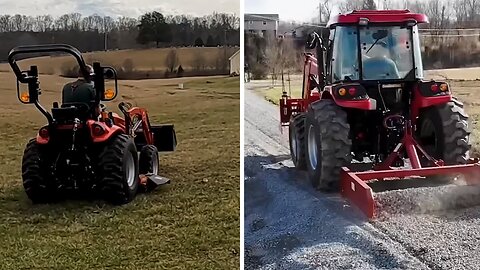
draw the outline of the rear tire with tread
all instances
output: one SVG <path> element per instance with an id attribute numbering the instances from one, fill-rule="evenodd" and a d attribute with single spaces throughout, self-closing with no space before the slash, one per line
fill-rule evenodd
<path id="1" fill-rule="evenodd" d="M 347 113 L 332 100 L 328 99 L 318 101 L 310 105 L 307 113 L 305 129 L 306 133 L 306 141 L 305 148 L 307 169 L 309 178 L 313 186 L 317 189 L 330 192 L 339 190 L 340 186 L 340 176 L 341 168 L 349 166 L 352 160 L 351 149 L 352 142 L 349 135 L 350 131 L 350 126 L 347 119 Z M 311 153 L 316 150 L 316 163 Z"/>
<path id="2" fill-rule="evenodd" d="M 469 151 L 471 147 L 469 141 L 470 129 L 469 131 L 468 115 L 465 113 L 463 103 L 455 98 L 450 102 L 429 108 L 422 114 L 419 120 L 419 130 L 417 134 L 421 144 L 430 155 L 436 159 L 442 159 L 446 165 L 453 165 L 466 164 L 469 158 Z M 435 176 L 434 179 L 445 182 L 449 182 L 452 178 L 448 176 Z M 422 160 L 422 166 L 432 166 L 424 157 Z"/>
<path id="3" fill-rule="evenodd" d="M 137 192 L 139 184 L 139 176 L 138 154 L 133 139 L 124 134 L 119 134 L 108 141 L 99 157 L 99 184 L 101 196 L 110 203 L 118 205 L 127 203 L 133 200 Z M 132 183 L 132 172 L 134 177 Z"/>
<path id="4" fill-rule="evenodd" d="M 34 138 L 27 143 L 22 160 L 22 177 L 24 189 L 29 199 L 35 204 L 48 203 L 56 201 L 58 199 L 56 187 L 50 180 L 54 180 L 51 174 L 51 169 L 49 165 L 49 160 L 45 146 L 37 144 L 36 139 Z"/>

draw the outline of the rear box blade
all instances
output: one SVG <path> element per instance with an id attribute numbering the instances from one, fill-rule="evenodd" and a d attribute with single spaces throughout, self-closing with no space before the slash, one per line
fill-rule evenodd
<path id="1" fill-rule="evenodd" d="M 153 184 L 157 186 L 166 184 L 170 183 L 170 179 L 158 175 L 150 174 L 146 174 L 148 175 L 144 175 L 148 178 L 148 182 L 152 182 L 150 183 Z"/>
<path id="2" fill-rule="evenodd" d="M 141 174 L 140 177 L 141 184 L 145 187 L 145 191 L 150 191 L 161 185 L 169 184 L 170 183 L 170 179 L 158 175 L 152 174 Z"/>
<path id="3" fill-rule="evenodd" d="M 437 175 L 446 175 L 450 174 L 455 175 L 466 175 L 465 180 L 467 185 L 480 185 L 480 166 L 479 162 L 474 164 L 432 167 L 415 169 L 384 170 L 379 171 L 352 172 L 347 168 L 342 168 L 341 177 L 341 194 L 357 207 L 370 219 L 371 219 L 378 215 L 372 189 L 367 183 L 374 179 L 386 181 L 394 181 L 402 178 L 415 177 L 423 177 Z M 419 178 L 414 181 L 422 181 L 422 178 Z"/>

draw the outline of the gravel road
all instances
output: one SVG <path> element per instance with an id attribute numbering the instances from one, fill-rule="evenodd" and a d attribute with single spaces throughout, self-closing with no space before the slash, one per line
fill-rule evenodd
<path id="1" fill-rule="evenodd" d="M 281 134 L 279 127 L 279 113 L 277 107 L 263 100 L 254 90 L 262 85 L 255 83 L 247 83 L 245 96 L 245 269 L 480 269 L 480 207 L 475 206 L 458 210 L 439 211 L 439 206 L 458 198 L 465 198 L 470 203 L 473 198 L 480 198 L 480 189 L 471 189 L 465 190 L 455 186 L 439 187 L 426 187 L 396 191 L 381 192 L 378 196 L 384 211 L 382 218 L 370 223 L 353 207 L 336 194 L 328 195 L 312 190 L 305 174 L 295 170 L 289 156 L 287 133 Z"/>

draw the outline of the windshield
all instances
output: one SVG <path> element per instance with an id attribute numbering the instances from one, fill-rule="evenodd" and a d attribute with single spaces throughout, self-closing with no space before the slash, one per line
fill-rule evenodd
<path id="1" fill-rule="evenodd" d="M 414 68 L 413 61 L 412 42 L 409 29 L 398 26 L 393 26 L 389 27 L 362 27 L 360 31 L 360 39 L 362 60 L 363 80 L 401 79 L 405 78 Z"/>
<path id="2" fill-rule="evenodd" d="M 411 34 L 412 28 L 397 26 L 363 26 L 359 28 L 356 26 L 339 26 L 336 29 L 332 59 L 332 69 L 333 81 L 346 80 L 360 80 L 360 70 L 358 66 L 361 62 L 362 72 L 362 80 L 377 80 L 400 79 L 407 79 L 407 77 L 418 78 L 423 78 L 423 69 L 421 61 L 419 40 L 417 38 L 412 42 Z M 413 30 L 414 38 L 419 36 L 414 26 Z M 358 49 L 360 49 L 361 61 L 358 61 Z M 416 66 L 413 62 L 413 54 L 415 54 Z M 358 35 L 356 29 L 360 29 Z M 360 40 L 360 46 L 357 44 Z"/>

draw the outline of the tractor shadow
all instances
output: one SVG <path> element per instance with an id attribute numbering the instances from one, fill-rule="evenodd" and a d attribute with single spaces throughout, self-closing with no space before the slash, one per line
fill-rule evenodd
<path id="1" fill-rule="evenodd" d="M 321 268 L 330 269 L 341 267 L 349 268 L 349 263 L 340 258 L 354 253 L 360 263 L 359 268 L 405 268 L 405 262 L 400 260 L 378 241 L 372 240 L 364 227 L 368 222 L 358 210 L 352 209 L 338 193 L 330 194 L 320 192 L 311 187 L 305 172 L 298 171 L 294 168 L 289 156 L 273 156 L 245 156 L 244 200 L 245 264 L 246 269 L 306 269 L 314 265 Z M 364 248 L 370 244 L 373 248 Z"/>
<path id="2" fill-rule="evenodd" d="M 113 205 L 101 199 L 99 194 L 89 193 L 68 192 L 63 194 L 59 199 L 49 203 L 39 204 L 32 203 L 25 193 L 23 187 L 19 186 L 6 189 L 0 191 L 0 221 L 2 218 L 8 221 L 10 218 L 16 220 L 18 219 L 28 223 L 32 217 L 49 220 L 64 219 L 67 217 L 73 217 L 78 218 L 87 217 L 93 215 L 106 216 L 113 215 L 120 211 L 127 211 L 127 209 L 134 208 L 148 201 L 154 200 L 149 197 L 163 197 L 157 194 L 167 192 L 171 183 L 147 192 L 139 192 L 133 200 L 127 204 L 123 205 Z"/>

